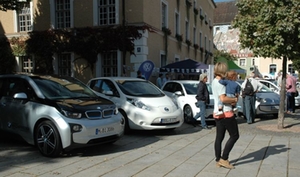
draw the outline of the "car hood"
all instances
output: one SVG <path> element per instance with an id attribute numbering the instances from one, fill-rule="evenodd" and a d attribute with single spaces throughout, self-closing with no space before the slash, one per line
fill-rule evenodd
<path id="1" fill-rule="evenodd" d="M 257 102 L 258 101 L 259 101 L 263 99 L 264 100 L 266 104 L 279 104 L 280 102 L 280 97 L 277 93 L 271 92 L 267 92 L 261 93 L 260 92 L 256 93 Z"/>
<path id="2" fill-rule="evenodd" d="M 153 107 L 168 106 L 175 106 L 175 105 L 172 99 L 166 95 L 162 97 L 154 97 L 140 98 L 136 98 L 136 100 L 138 100 L 144 103 L 145 105 Z"/>
<path id="3" fill-rule="evenodd" d="M 102 109 L 111 109 L 115 107 L 115 105 L 110 101 L 106 99 L 100 98 L 81 98 L 77 99 L 69 99 L 57 100 L 56 102 L 59 107 L 66 109 L 70 109 L 80 111 L 93 110 Z"/>

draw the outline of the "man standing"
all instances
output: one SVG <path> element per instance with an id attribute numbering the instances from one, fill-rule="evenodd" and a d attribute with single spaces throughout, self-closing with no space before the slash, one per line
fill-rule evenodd
<path id="1" fill-rule="evenodd" d="M 200 109 L 200 113 L 199 111 L 195 116 L 193 121 L 192 122 L 195 127 L 195 123 L 198 117 L 201 117 L 201 125 L 203 129 L 209 129 L 211 128 L 207 126 L 205 118 L 206 114 L 206 105 L 210 103 L 209 93 L 206 85 L 207 79 L 207 74 L 204 73 L 200 75 L 196 98 L 197 99 L 197 103 L 196 103 Z"/>
<path id="2" fill-rule="evenodd" d="M 281 88 L 282 76 L 282 72 L 280 72 L 282 71 L 278 72 L 278 74 L 276 78 L 277 85 L 279 88 L 280 89 Z"/>
<path id="3" fill-rule="evenodd" d="M 142 75 L 142 74 L 140 70 L 138 70 L 137 73 L 137 78 L 145 79 Z"/>
<path id="4" fill-rule="evenodd" d="M 254 121 L 256 114 L 255 101 L 256 103 L 256 94 L 263 86 L 259 81 L 254 78 L 255 76 L 254 72 L 253 74 L 252 72 L 249 77 L 245 79 L 241 86 L 243 93 L 242 91 L 243 101 L 243 113 L 246 117 L 247 119 L 247 123 L 250 124 L 254 123 Z M 247 83 L 248 80 L 251 83 L 252 89 L 251 93 L 248 92 L 249 87 Z"/>
<path id="5" fill-rule="evenodd" d="M 156 81 L 156 85 L 158 88 L 162 88 L 163 78 L 161 77 L 164 75 L 160 73 Z"/>
<path id="6" fill-rule="evenodd" d="M 291 73 L 286 73 L 286 83 L 287 99 L 287 112 L 288 114 L 295 113 L 295 101 L 296 85 L 296 78 L 293 76 L 289 74 Z"/>

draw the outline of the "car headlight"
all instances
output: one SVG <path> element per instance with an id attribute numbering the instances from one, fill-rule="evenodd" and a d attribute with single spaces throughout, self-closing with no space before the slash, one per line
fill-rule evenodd
<path id="1" fill-rule="evenodd" d="M 117 107 L 115 107 L 114 111 L 114 115 L 117 115 L 119 112 Z"/>
<path id="2" fill-rule="evenodd" d="M 257 96 L 256 100 L 262 103 L 266 103 L 268 101 L 264 98 L 258 98 Z"/>
<path id="3" fill-rule="evenodd" d="M 150 111 L 150 108 L 147 106 L 141 101 L 133 99 L 127 98 L 127 101 L 133 105 L 139 108 Z"/>
<path id="4" fill-rule="evenodd" d="M 77 113 L 64 110 L 62 110 L 63 114 L 67 117 L 70 118 L 79 119 L 83 116 L 82 115 L 81 113 Z"/>

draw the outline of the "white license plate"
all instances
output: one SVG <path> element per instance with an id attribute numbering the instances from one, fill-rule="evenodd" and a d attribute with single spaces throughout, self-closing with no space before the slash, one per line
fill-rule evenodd
<path id="1" fill-rule="evenodd" d="M 109 132 L 114 130 L 114 128 L 112 127 L 103 127 L 105 128 L 96 129 L 95 133 L 96 135 L 99 134 Z"/>
<path id="2" fill-rule="evenodd" d="M 172 123 L 177 121 L 177 119 L 175 118 L 164 118 L 166 119 L 161 119 L 161 123 Z"/>

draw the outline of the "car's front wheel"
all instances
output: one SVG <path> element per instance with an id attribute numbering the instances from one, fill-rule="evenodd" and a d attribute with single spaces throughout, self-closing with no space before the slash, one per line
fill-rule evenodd
<path id="1" fill-rule="evenodd" d="M 184 108 L 184 121 L 187 123 L 191 123 L 192 118 L 193 120 L 193 115 L 191 106 L 190 105 L 186 105 Z"/>
<path id="2" fill-rule="evenodd" d="M 61 140 L 59 133 L 56 127 L 52 121 L 47 120 L 38 124 L 38 125 L 35 130 L 34 139 L 35 137 L 35 142 L 39 150 L 44 156 L 51 157 L 55 157 L 59 155 L 62 151 L 62 147 Z"/>

